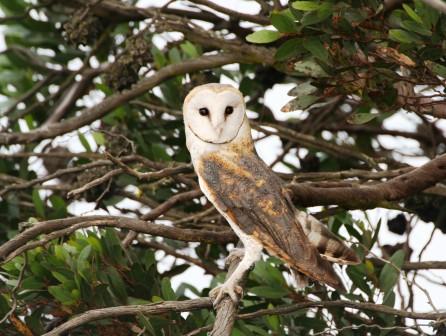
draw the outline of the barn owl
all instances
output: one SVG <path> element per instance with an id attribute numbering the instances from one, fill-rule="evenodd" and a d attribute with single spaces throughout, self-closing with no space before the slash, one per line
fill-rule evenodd
<path id="1" fill-rule="evenodd" d="M 198 177 L 200 187 L 204 194 L 226 220 L 244 245 L 242 259 L 234 272 L 223 284 L 215 289 L 216 298 L 214 304 L 218 303 L 225 295 L 229 295 L 233 301 L 237 301 L 241 290 L 239 283 L 244 273 L 260 258 L 263 248 L 269 253 L 282 259 L 294 273 L 325 283 L 337 289 L 344 287 L 329 261 L 345 264 L 354 264 L 360 262 L 355 253 L 315 218 L 297 210 L 289 198 L 283 183 L 257 155 L 253 144 L 249 122 L 245 112 L 245 105 L 242 93 L 230 85 L 214 84 L 206 84 L 194 88 L 185 98 L 183 109 L 187 147 L 190 152 L 193 165 Z"/>

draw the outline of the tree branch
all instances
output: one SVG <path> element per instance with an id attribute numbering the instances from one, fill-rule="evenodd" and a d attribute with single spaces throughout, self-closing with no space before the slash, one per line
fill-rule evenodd
<path id="1" fill-rule="evenodd" d="M 143 305 L 135 305 L 111 307 L 91 310 L 78 315 L 42 336 L 56 336 L 81 325 L 87 323 L 101 319 L 131 315 L 144 314 L 158 315 L 170 312 L 180 312 L 191 311 L 201 309 L 208 309 L 212 307 L 212 301 L 208 298 L 200 298 L 184 301 L 165 301 Z M 371 303 L 346 301 L 347 300 L 337 300 L 333 301 L 311 301 L 299 303 L 287 306 L 282 306 L 270 309 L 262 309 L 252 313 L 239 314 L 237 318 L 244 320 L 271 315 L 281 315 L 293 313 L 300 310 L 313 307 L 320 307 L 324 308 L 337 307 L 351 308 L 359 310 L 371 311 L 413 319 L 434 320 L 441 320 L 446 318 L 446 312 L 440 313 L 422 313 L 400 310 L 383 305 Z"/>
<path id="2" fill-rule="evenodd" d="M 236 237 L 234 233 L 229 230 L 221 232 L 217 232 L 206 230 L 185 229 L 147 222 L 142 220 L 131 218 L 115 216 L 86 216 L 82 217 L 73 217 L 62 219 L 51 220 L 38 223 L 8 241 L 0 246 L 0 260 L 10 259 L 12 257 L 34 247 L 32 246 L 26 246 L 27 243 L 42 234 L 46 234 L 61 230 L 64 235 L 72 226 L 76 225 L 76 229 L 94 226 L 99 226 L 114 227 L 131 230 L 142 233 L 183 241 L 214 243 L 227 243 L 236 241 Z"/>
<path id="3" fill-rule="evenodd" d="M 372 185 L 362 185 L 354 187 L 342 187 L 324 188 L 311 186 L 305 183 L 292 183 L 288 185 L 292 192 L 292 196 L 295 202 L 303 206 L 326 205 L 335 204 L 350 209 L 355 208 L 360 209 L 373 208 L 382 205 L 387 202 L 396 201 L 415 194 L 435 185 L 446 178 L 446 153 L 432 160 L 422 166 L 393 179 Z"/>
<path id="4" fill-rule="evenodd" d="M 234 302 L 229 296 L 225 296 L 220 303 L 216 306 L 216 316 L 212 330 L 209 335 L 212 336 L 230 336 L 232 333 L 233 326 L 236 319 L 236 315 L 238 310 L 238 306 L 239 302 Z M 239 255 L 231 254 L 227 258 L 226 263 L 229 264 L 228 271 L 225 280 L 226 281 L 236 269 L 242 259 Z M 240 287 L 245 280 L 248 273 L 247 271 L 243 276 L 241 282 L 239 283 Z M 242 244 L 239 242 L 237 246 L 238 248 L 242 247 Z M 214 301 L 214 298 L 211 299 Z"/>
<path id="5" fill-rule="evenodd" d="M 353 309 L 374 311 L 390 315 L 394 315 L 406 318 L 415 319 L 433 320 L 444 319 L 446 318 L 446 312 L 440 313 L 430 313 L 432 312 L 425 313 L 413 312 L 404 310 L 400 310 L 387 306 L 378 304 L 361 302 L 357 302 L 342 300 L 337 300 L 333 301 L 312 301 L 299 303 L 287 306 L 283 306 L 269 309 L 262 309 L 252 313 L 240 314 L 239 319 L 250 319 L 270 315 L 278 315 L 289 314 L 305 308 L 316 307 L 321 307 L 325 308 L 336 307 L 353 308 Z"/>
<path id="6" fill-rule="evenodd" d="M 184 312 L 213 307 L 210 298 L 199 298 L 197 299 L 182 301 L 165 301 L 143 305 L 135 305 L 111 307 L 99 309 L 91 310 L 76 316 L 67 322 L 66 322 L 49 332 L 44 334 L 43 336 L 57 336 L 62 334 L 67 331 L 86 323 L 106 318 L 142 314 L 159 315 L 171 312 Z"/>

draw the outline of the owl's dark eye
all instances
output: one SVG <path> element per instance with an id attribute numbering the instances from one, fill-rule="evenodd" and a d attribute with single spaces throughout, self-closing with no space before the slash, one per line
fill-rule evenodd
<path id="1" fill-rule="evenodd" d="M 209 109 L 205 107 L 201 108 L 199 110 L 200 115 L 203 116 L 208 116 L 209 114 Z"/>
<path id="2" fill-rule="evenodd" d="M 231 106 L 227 106 L 225 109 L 225 114 L 228 115 L 232 114 L 234 110 L 235 109 Z"/>

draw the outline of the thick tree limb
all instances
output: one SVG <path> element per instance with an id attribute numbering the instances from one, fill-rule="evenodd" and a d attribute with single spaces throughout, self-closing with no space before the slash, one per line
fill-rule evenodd
<path id="1" fill-rule="evenodd" d="M 432 160 L 422 166 L 393 179 L 372 185 L 363 185 L 352 187 L 338 187 L 328 188 L 314 187 L 304 183 L 292 183 L 288 186 L 292 192 L 292 196 L 295 202 L 302 206 L 327 205 L 335 204 L 350 209 L 354 208 L 361 209 L 377 207 L 387 202 L 397 201 L 415 194 L 435 185 L 437 183 L 446 179 L 446 153 Z"/>
<path id="2" fill-rule="evenodd" d="M 57 336 L 62 334 L 67 331 L 86 323 L 106 318 L 130 315 L 146 314 L 149 315 L 159 315 L 171 312 L 184 312 L 213 307 L 210 298 L 200 298 L 198 299 L 183 301 L 166 301 L 143 305 L 137 305 L 121 306 L 98 309 L 88 311 L 77 316 L 66 322 L 49 332 L 44 334 L 43 336 Z"/>
<path id="3" fill-rule="evenodd" d="M 113 216 L 83 216 L 52 220 L 38 223 L 13 238 L 0 246 L 0 260 L 5 260 L 9 255 L 40 235 L 49 233 L 60 230 L 68 229 L 72 226 L 77 225 L 76 229 L 93 226 L 115 227 L 167 238 L 183 241 L 188 241 L 214 243 L 227 243 L 236 241 L 236 235 L 231 231 L 217 232 L 205 230 L 185 229 L 147 222 L 142 220 L 132 218 Z"/>
<path id="4" fill-rule="evenodd" d="M 225 296 L 220 303 L 216 306 L 216 316 L 213 327 L 209 335 L 212 336 L 230 336 L 232 333 L 233 326 L 235 322 L 238 309 L 238 302 L 234 302 L 229 296 Z M 240 256 L 231 253 L 226 261 L 226 264 L 229 264 L 228 271 L 225 280 L 226 281 L 236 269 L 239 264 L 241 260 Z M 247 271 L 243 276 L 241 283 L 238 285 L 242 285 L 248 273 Z M 242 247 L 242 244 L 239 242 L 237 246 L 238 248 Z M 211 299 L 214 301 L 214 298 Z"/>
<path id="5" fill-rule="evenodd" d="M 211 299 L 207 298 L 200 298 L 184 301 L 166 301 L 143 305 L 135 305 L 111 307 L 99 309 L 91 310 L 78 315 L 42 336 L 56 336 L 83 324 L 98 320 L 107 318 L 141 314 L 159 315 L 169 312 L 178 312 L 191 311 L 201 309 L 208 309 L 212 307 Z M 372 303 L 345 301 L 347 300 L 336 300 L 334 301 L 312 301 L 299 303 L 287 306 L 283 306 L 270 309 L 263 309 L 252 313 L 240 314 L 237 318 L 245 320 L 270 315 L 280 315 L 293 313 L 300 310 L 313 307 L 322 307 L 324 308 L 337 307 L 351 308 L 363 311 L 373 311 L 412 319 L 435 320 L 446 319 L 446 312 L 438 313 L 420 313 L 397 309 L 382 305 Z"/>

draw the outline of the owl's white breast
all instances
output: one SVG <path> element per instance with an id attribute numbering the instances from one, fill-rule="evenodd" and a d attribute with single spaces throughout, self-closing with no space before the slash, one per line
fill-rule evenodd
<path id="1" fill-rule="evenodd" d="M 214 144 L 204 141 L 199 138 L 191 131 L 187 125 L 185 125 L 186 145 L 191 155 L 192 163 L 195 167 L 199 159 L 204 155 L 214 152 L 220 152 L 231 151 L 231 147 L 238 143 L 246 142 L 247 138 L 249 143 L 251 142 L 251 130 L 248 119 L 245 118 L 242 125 L 239 130 L 235 138 L 228 143 L 222 144 Z M 246 147 L 246 151 L 251 151 L 253 150 L 250 146 Z"/>

